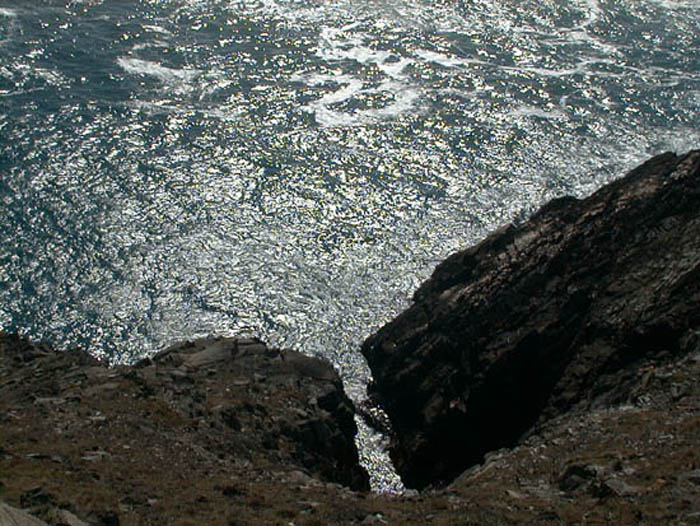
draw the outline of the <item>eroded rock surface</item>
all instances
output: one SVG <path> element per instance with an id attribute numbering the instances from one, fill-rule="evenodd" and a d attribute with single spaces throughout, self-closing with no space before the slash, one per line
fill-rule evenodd
<path id="1" fill-rule="evenodd" d="M 327 362 L 291 351 L 272 349 L 255 339 L 209 339 L 180 344 L 131 367 L 107 368 L 82 351 L 57 352 L 4 333 L 0 338 L 0 485 L 23 507 L 52 524 L 51 515 L 75 512 L 92 524 L 137 524 L 158 523 L 158 513 L 187 516 L 188 507 L 200 507 L 199 518 L 207 523 L 207 510 L 248 492 L 248 484 L 263 489 L 302 474 L 310 480 L 343 485 L 356 490 L 368 490 L 368 477 L 359 464 L 354 438 L 356 430 L 353 405 L 345 395 L 338 375 Z"/>
<path id="2" fill-rule="evenodd" d="M 629 402 L 640 388 L 638 371 L 643 360 L 669 360 L 695 349 L 700 318 L 700 151 L 685 155 L 661 154 L 583 201 L 567 197 L 550 202 L 524 224 L 503 228 L 475 247 L 450 256 L 415 293 L 413 306 L 366 341 L 363 347 L 375 380 L 370 392 L 390 416 L 395 430 L 392 457 L 407 486 L 417 488 L 449 482 L 471 465 L 481 462 L 486 452 L 513 445 L 536 426 L 563 414 Z"/>

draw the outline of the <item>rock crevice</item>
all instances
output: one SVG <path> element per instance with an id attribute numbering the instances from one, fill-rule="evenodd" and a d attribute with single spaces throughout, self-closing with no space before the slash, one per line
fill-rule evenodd
<path id="1" fill-rule="evenodd" d="M 630 365 L 657 354 L 678 352 L 683 336 L 700 325 L 700 151 L 685 155 L 661 154 L 584 200 L 564 198 L 551 201 L 522 225 L 505 227 L 476 246 L 450 256 L 415 293 L 413 306 L 366 341 L 362 348 L 374 375 L 371 393 L 392 419 L 396 435 L 391 455 L 407 486 L 418 488 L 448 482 L 470 466 L 481 461 L 487 451 L 513 445 L 534 426 L 583 404 L 592 405 L 616 392 L 618 402 L 623 396 L 618 387 Z"/>

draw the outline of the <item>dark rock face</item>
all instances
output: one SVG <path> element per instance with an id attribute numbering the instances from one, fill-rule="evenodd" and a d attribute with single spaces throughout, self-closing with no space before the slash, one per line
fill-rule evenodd
<path id="1" fill-rule="evenodd" d="M 417 488 L 448 482 L 470 466 L 481 461 L 486 452 L 514 444 L 533 427 L 568 411 L 628 402 L 636 365 L 645 359 L 671 357 L 690 350 L 700 325 L 700 150 L 685 155 L 661 154 L 584 200 L 565 198 L 552 201 L 522 225 L 505 227 L 474 247 L 453 255 L 435 269 L 433 276 L 415 292 L 413 306 L 366 341 L 362 348 L 375 377 L 369 392 L 390 416 L 396 434 L 391 455 L 407 486 Z"/>

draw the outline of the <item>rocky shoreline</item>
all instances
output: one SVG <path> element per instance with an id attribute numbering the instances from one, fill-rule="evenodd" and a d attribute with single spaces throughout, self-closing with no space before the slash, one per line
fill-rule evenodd
<path id="1" fill-rule="evenodd" d="M 700 288 L 700 150 L 681 156 L 664 153 L 584 200 L 565 198 L 552 201 L 520 226 L 508 225 L 476 246 L 449 257 L 414 295 L 414 305 L 367 340 L 362 349 L 373 371 L 372 397 L 393 421 L 391 455 L 406 485 L 423 491 L 399 495 L 371 494 L 354 445 L 355 411 L 332 367 L 323 361 L 247 339 L 212 339 L 181 343 L 132 366 L 105 367 L 84 351 L 57 352 L 14 335 L 0 334 L 0 525 L 257 525 L 394 524 L 398 525 L 611 524 L 700 524 Z"/>

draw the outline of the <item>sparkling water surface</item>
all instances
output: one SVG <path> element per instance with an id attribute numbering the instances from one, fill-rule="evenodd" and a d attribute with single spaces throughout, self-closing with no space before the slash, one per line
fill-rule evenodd
<path id="1" fill-rule="evenodd" d="M 151 354 L 177 340 L 209 335 L 255 335 L 273 344 L 328 358 L 340 372 L 352 397 L 362 399 L 369 372 L 358 350 L 363 339 L 407 305 L 411 293 L 445 255 L 474 243 L 501 224 L 524 217 L 545 200 L 565 194 L 586 195 L 649 156 L 667 150 L 682 152 L 700 145 L 700 0 L 385 0 L 228 0 L 0 0 L 0 328 L 66 347 L 78 345 L 118 363 Z M 401 487 L 378 448 L 381 439 L 363 429 L 359 441 L 376 490 Z"/>

